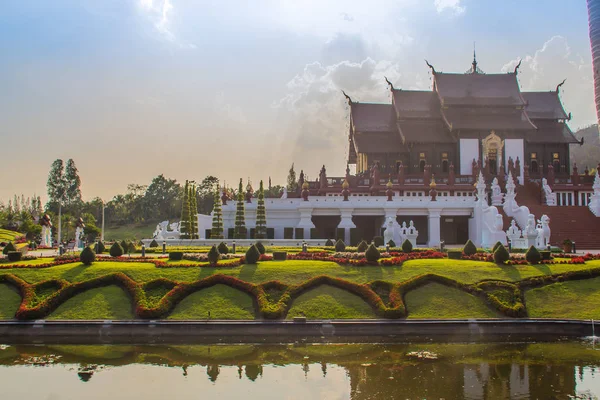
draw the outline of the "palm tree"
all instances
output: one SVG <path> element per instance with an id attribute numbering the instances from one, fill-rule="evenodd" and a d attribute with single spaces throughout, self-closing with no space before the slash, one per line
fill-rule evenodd
<path id="1" fill-rule="evenodd" d="M 589 27 L 589 31 L 592 54 L 593 74 L 594 80 L 595 102 L 597 113 L 597 119 L 600 119 L 600 77 L 599 73 L 600 69 L 600 0 L 587 0 Z"/>

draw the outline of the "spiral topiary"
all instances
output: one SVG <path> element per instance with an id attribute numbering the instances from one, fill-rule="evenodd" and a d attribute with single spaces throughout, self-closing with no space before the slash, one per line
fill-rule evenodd
<path id="1" fill-rule="evenodd" d="M 510 255 L 506 248 L 501 243 L 500 246 L 496 247 L 496 249 L 493 254 L 494 260 L 497 264 L 503 264 L 510 259 Z"/>
<path id="2" fill-rule="evenodd" d="M 477 248 L 471 240 L 469 239 L 466 243 L 463 249 L 463 253 L 468 256 L 473 255 L 477 253 Z"/>
<path id="3" fill-rule="evenodd" d="M 255 245 L 252 245 L 247 251 L 245 255 L 245 263 L 248 264 L 256 264 L 258 261 L 260 257 L 260 253 L 258 249 L 257 249 Z"/>
<path id="4" fill-rule="evenodd" d="M 377 262 L 380 257 L 380 253 L 376 246 L 374 244 L 370 244 L 365 252 L 365 258 L 370 262 Z"/>
<path id="5" fill-rule="evenodd" d="M 262 242 L 257 242 L 255 245 L 260 254 L 265 254 L 266 250 Z"/>
<path id="6" fill-rule="evenodd" d="M 407 239 L 406 238 L 402 245 L 402 250 L 404 253 L 408 253 L 412 252 L 413 248 L 413 246 L 411 242 Z"/>
<path id="7" fill-rule="evenodd" d="M 216 264 L 218 261 L 220 257 L 220 255 L 219 250 L 218 250 L 216 245 L 213 245 L 207 254 L 208 260 L 211 264 Z"/>
<path id="8" fill-rule="evenodd" d="M 358 252 L 364 252 L 368 249 L 369 245 L 363 240 L 358 244 L 357 249 Z"/>
<path id="9" fill-rule="evenodd" d="M 341 252 L 345 251 L 346 246 L 342 239 L 338 239 L 335 245 L 335 249 L 337 252 Z"/>
<path id="10" fill-rule="evenodd" d="M 227 254 L 229 253 L 229 249 L 227 245 L 223 242 L 222 242 L 218 245 L 217 249 L 220 254 Z"/>
<path id="11" fill-rule="evenodd" d="M 111 247 L 109 252 L 112 257 L 119 257 L 123 255 L 124 251 L 121 245 L 117 242 L 115 242 Z"/>
<path id="12" fill-rule="evenodd" d="M 96 255 L 93 250 L 89 247 L 86 247 L 81 251 L 80 256 L 80 261 L 85 265 L 90 265 L 95 261 Z"/>

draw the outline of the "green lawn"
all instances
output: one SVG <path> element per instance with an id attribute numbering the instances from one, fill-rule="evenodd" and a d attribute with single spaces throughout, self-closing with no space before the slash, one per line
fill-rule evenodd
<path id="1" fill-rule="evenodd" d="M 6 242 L 13 241 L 16 237 L 23 236 L 21 233 L 4 229 L 0 229 L 0 242 Z"/>
<path id="2" fill-rule="evenodd" d="M 441 315 L 444 318 L 497 318 L 502 316 L 490 308 L 479 298 L 455 288 L 451 288 L 437 283 L 431 283 L 406 293 L 405 300 L 409 319 L 428 318 L 439 318 Z"/>
<path id="3" fill-rule="evenodd" d="M 530 290 L 525 293 L 525 298 L 528 312 L 530 317 L 539 318 L 568 318 L 591 319 L 600 319 L 600 278 L 557 283 L 543 287 Z"/>
<path id="4" fill-rule="evenodd" d="M 211 314 L 211 319 L 255 319 L 255 312 L 252 299 L 249 295 L 224 285 L 215 285 L 215 286 L 193 293 L 178 304 L 168 318 L 171 319 L 207 319 L 209 310 Z"/>
<path id="5" fill-rule="evenodd" d="M 21 298 L 18 292 L 11 287 L 4 284 L 0 284 L 0 320 L 5 319 L 12 319 L 14 316 L 21 302 Z"/>
<path id="6" fill-rule="evenodd" d="M 371 307 L 359 297 L 341 289 L 325 285 L 322 285 L 305 293 L 304 293 L 294 300 L 287 316 L 288 319 L 298 316 L 305 316 L 309 319 L 329 319 L 333 318 L 344 319 L 362 319 L 377 318 Z"/>
<path id="7" fill-rule="evenodd" d="M 120 288 L 116 286 L 109 286 L 100 288 L 92 289 L 77 295 L 60 305 L 47 319 L 101 319 L 105 320 L 132 319 L 134 318 L 131 301 L 126 293 Z"/>

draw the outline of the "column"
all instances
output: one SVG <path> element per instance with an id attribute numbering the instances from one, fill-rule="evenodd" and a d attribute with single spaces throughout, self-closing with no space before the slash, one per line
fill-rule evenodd
<path id="1" fill-rule="evenodd" d="M 441 236 L 440 227 L 440 223 L 441 209 L 429 209 L 428 222 L 429 234 L 429 238 L 428 247 L 438 247 L 440 244 L 440 234 Z"/>
<path id="2" fill-rule="evenodd" d="M 310 229 L 316 227 L 312 221 L 312 208 L 302 208 L 298 210 L 300 214 L 300 221 L 296 227 L 299 228 L 303 228 L 304 232 L 304 239 L 310 239 Z"/>
<path id="3" fill-rule="evenodd" d="M 349 246 L 350 242 L 350 229 L 356 227 L 352 220 L 352 216 L 353 208 L 346 208 L 340 210 L 341 214 L 341 219 L 339 224 L 337 228 L 344 228 L 344 243 Z"/>

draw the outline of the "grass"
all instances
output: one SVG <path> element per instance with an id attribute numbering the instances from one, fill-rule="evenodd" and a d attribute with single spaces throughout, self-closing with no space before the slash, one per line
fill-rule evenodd
<path id="1" fill-rule="evenodd" d="M 299 296 L 293 303 L 286 318 L 290 319 L 296 316 L 305 316 L 309 319 L 327 319 L 331 318 L 348 319 L 368 319 L 377 317 L 369 305 L 359 297 L 343 290 L 325 285 L 322 285 Z"/>
<path id="2" fill-rule="evenodd" d="M 16 237 L 23 236 L 23 234 L 18 232 L 8 230 L 4 229 L 0 229 L 0 242 L 9 242 L 15 240 Z"/>
<path id="3" fill-rule="evenodd" d="M 209 310 L 211 314 L 211 319 L 255 319 L 255 312 L 253 302 L 251 297 L 244 293 L 224 285 L 215 285 L 215 286 L 193 293 L 178 304 L 168 318 L 171 319 L 207 319 Z"/>
<path id="4" fill-rule="evenodd" d="M 600 319 L 600 278 L 557 283 L 543 287 L 530 290 L 525 293 L 525 299 L 530 317 L 541 318 L 568 318 L 591 319 Z"/>
<path id="5" fill-rule="evenodd" d="M 13 318 L 21 302 L 21 298 L 18 292 L 13 289 L 7 285 L 0 284 L 0 320 Z"/>
<path id="6" fill-rule="evenodd" d="M 439 318 L 441 315 L 444 318 L 496 318 L 502 316 L 491 309 L 479 298 L 455 288 L 451 288 L 437 283 L 431 283 L 409 292 L 405 295 L 405 301 L 408 312 L 408 318 Z"/>
<path id="7" fill-rule="evenodd" d="M 92 289 L 77 295 L 60 305 L 47 319 L 100 319 L 107 320 L 130 319 L 134 318 L 131 301 L 126 293 L 120 288 L 116 286 L 109 286 L 100 288 Z"/>

